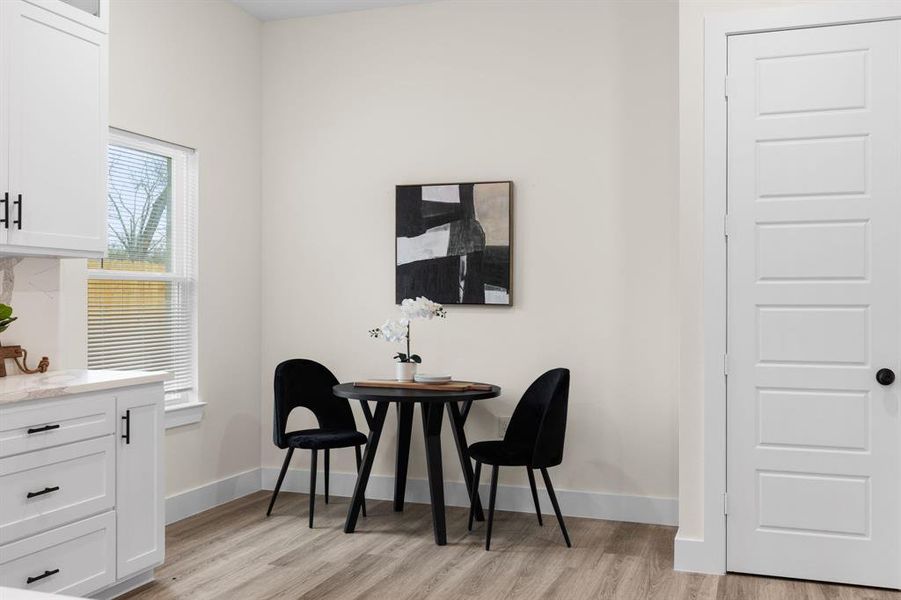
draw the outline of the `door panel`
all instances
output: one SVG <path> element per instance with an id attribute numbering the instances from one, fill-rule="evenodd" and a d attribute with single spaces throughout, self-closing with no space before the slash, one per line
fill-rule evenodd
<path id="1" fill-rule="evenodd" d="M 760 199 L 775 199 L 788 197 L 863 194 L 867 192 L 867 155 L 868 141 L 865 136 L 820 136 L 815 138 L 804 138 L 780 140 L 759 140 L 756 145 L 757 161 L 757 184 Z"/>
<path id="2" fill-rule="evenodd" d="M 759 86 L 758 116 L 781 115 L 827 111 L 862 109 L 866 108 L 867 90 L 866 64 L 867 51 L 856 50 L 770 57 L 761 57 L 757 62 Z"/>
<path id="3" fill-rule="evenodd" d="M 869 393 L 863 392 L 841 392 L 818 390 L 781 389 L 760 389 L 758 393 L 758 403 L 757 410 L 759 417 L 757 446 L 793 448 L 813 448 L 869 451 L 870 405 Z M 816 419 L 815 427 L 808 426 L 812 417 Z"/>
<path id="4" fill-rule="evenodd" d="M 118 443 L 116 480 L 117 492 L 116 516 L 117 520 L 117 578 L 121 580 L 162 563 L 164 558 L 164 470 L 162 441 L 164 428 L 162 400 L 163 396 L 162 384 L 121 391 L 117 399 L 117 409 L 120 414 L 120 433 Z"/>
<path id="5" fill-rule="evenodd" d="M 834 221 L 757 224 L 757 280 L 865 280 L 868 276 L 868 250 L 870 245 L 867 221 Z"/>
<path id="6" fill-rule="evenodd" d="M 901 134 L 899 83 L 901 25 L 896 21 L 733 36 L 729 37 L 728 162 L 728 540 L 727 568 L 733 571 L 901 588 L 901 446 L 898 385 L 880 386 L 874 373 L 883 366 L 899 371 L 901 256 Z"/>

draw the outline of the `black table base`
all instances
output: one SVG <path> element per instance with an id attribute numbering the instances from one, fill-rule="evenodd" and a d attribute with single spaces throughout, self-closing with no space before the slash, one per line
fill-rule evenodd
<path id="1" fill-rule="evenodd" d="M 398 436 L 396 462 L 394 500 L 394 511 L 403 511 L 409 458 L 410 444 L 413 422 L 414 405 L 409 403 L 397 403 L 397 424 Z"/>
<path id="2" fill-rule="evenodd" d="M 414 403 L 420 404 L 432 511 L 433 532 L 436 544 L 446 545 L 445 500 L 440 436 L 445 409 L 448 415 L 469 498 L 475 496 L 474 517 L 478 520 L 484 520 L 484 516 L 475 481 L 464 429 L 465 421 L 471 407 L 471 399 L 460 400 L 459 396 L 446 399 L 432 396 L 426 401 L 397 401 L 398 437 L 394 499 L 394 511 L 403 511 L 413 421 Z M 353 394 L 354 388 L 336 385 L 335 391 L 346 397 L 356 397 L 362 401 L 370 427 L 370 431 L 344 528 L 345 534 L 354 532 L 362 505 L 366 489 L 391 400 L 385 397 L 373 398 L 360 397 L 369 394 Z M 480 397 L 496 397 L 499 393 L 499 387 L 491 392 Z M 367 403 L 369 399 L 377 401 L 373 413 Z"/>
<path id="3" fill-rule="evenodd" d="M 440 436 L 444 412 L 441 404 L 422 404 L 421 409 L 424 439 L 432 513 L 433 528 L 436 545 L 446 545 L 445 507 Z"/>

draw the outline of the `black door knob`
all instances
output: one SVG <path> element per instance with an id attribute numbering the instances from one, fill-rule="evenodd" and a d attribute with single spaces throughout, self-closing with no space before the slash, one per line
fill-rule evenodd
<path id="1" fill-rule="evenodd" d="M 876 379 L 878 383 L 884 386 L 890 385 L 894 382 L 895 378 L 894 372 L 891 369 L 883 368 L 876 373 Z"/>

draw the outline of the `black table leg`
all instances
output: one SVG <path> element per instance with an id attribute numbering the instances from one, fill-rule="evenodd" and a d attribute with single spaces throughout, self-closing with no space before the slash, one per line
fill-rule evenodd
<path id="1" fill-rule="evenodd" d="M 358 474 L 357 481 L 344 528 L 345 533 L 350 533 L 354 531 L 361 507 L 364 500 L 365 491 L 373 464 L 378 444 L 385 420 L 388 408 L 388 402 L 378 402 L 376 408 L 366 446 L 362 464 Z"/>
<path id="2" fill-rule="evenodd" d="M 465 418 L 459 406 L 456 402 L 447 402 L 446 404 L 453 434 L 469 497 L 472 498 L 474 493 L 474 512 L 476 521 L 484 521 L 484 515 L 477 487 L 473 491 L 474 479 L 473 469 L 468 452 L 468 446 L 464 429 Z"/>
<path id="3" fill-rule="evenodd" d="M 367 422 L 367 426 L 371 429 L 372 427 L 373 417 L 370 406 L 369 406 L 368 402 L 364 400 L 360 400 L 361 406 L 364 413 L 364 416 Z"/>
<path id="4" fill-rule="evenodd" d="M 440 436 L 443 416 L 443 408 L 442 403 L 422 402 L 421 407 L 431 502 L 434 536 L 437 545 L 446 545 L 446 534 L 444 488 L 442 465 Z"/>
<path id="5" fill-rule="evenodd" d="M 405 489 L 407 476 L 414 407 L 413 403 L 397 402 L 398 431 L 394 499 L 394 510 L 399 512 L 404 510 Z"/>

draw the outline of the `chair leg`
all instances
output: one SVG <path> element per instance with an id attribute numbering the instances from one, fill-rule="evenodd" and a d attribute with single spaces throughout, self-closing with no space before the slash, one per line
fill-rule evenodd
<path id="1" fill-rule="evenodd" d="M 355 446 L 355 450 L 356 464 L 358 475 L 361 467 L 362 458 L 361 455 L 361 450 L 360 446 Z M 366 518 L 366 511 L 365 496 L 362 503 L 362 515 Z"/>
<path id="2" fill-rule="evenodd" d="M 278 494 L 293 454 L 294 448 L 288 448 L 286 456 L 280 471 L 266 515 L 268 517 L 270 515 L 275 503 Z"/>
<path id="3" fill-rule="evenodd" d="M 493 521 L 499 470 L 499 465 L 492 465 L 492 471 L 489 504 L 489 510 L 486 535 L 486 551 L 490 550 L 490 545 Z"/>
<path id="4" fill-rule="evenodd" d="M 315 502 L 315 493 L 317 473 L 317 461 L 318 451 L 314 448 L 311 452 L 310 484 L 309 497 L 309 528 L 313 529 Z"/>
<path id="5" fill-rule="evenodd" d="M 541 468 L 541 472 L 551 501 L 559 524 L 566 543 L 567 547 L 571 547 L 571 543 L 554 491 L 548 474 L 546 468 Z"/>
<path id="6" fill-rule="evenodd" d="M 476 461 L 471 493 L 468 523 L 468 531 L 472 531 L 473 521 L 474 518 L 475 500 L 477 496 L 481 473 L 481 462 Z"/>
<path id="7" fill-rule="evenodd" d="M 330 450 L 325 448 L 324 453 L 324 495 L 325 503 L 328 504 L 329 502 L 329 475 L 330 467 L 329 469 Z"/>
<path id="8" fill-rule="evenodd" d="M 539 498 L 537 492 L 536 484 L 532 467 L 527 467 L 527 472 L 532 494 L 539 526 L 543 526 L 542 515 L 540 507 Z"/>

